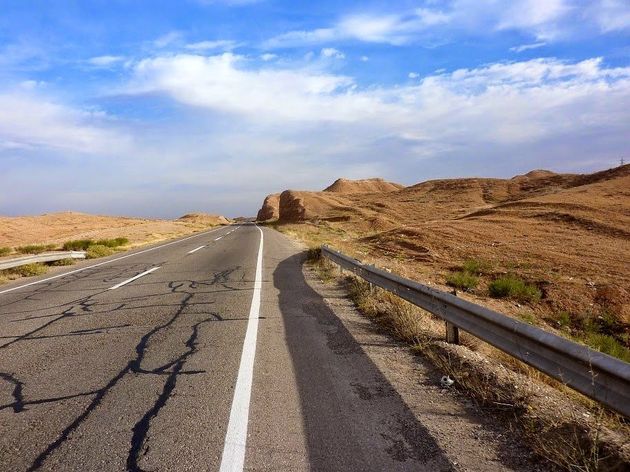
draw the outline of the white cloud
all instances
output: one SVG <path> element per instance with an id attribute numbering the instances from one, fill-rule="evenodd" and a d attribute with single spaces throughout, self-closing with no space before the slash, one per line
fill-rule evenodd
<path id="1" fill-rule="evenodd" d="M 187 44 L 185 47 L 186 49 L 194 51 L 199 51 L 220 50 L 229 51 L 234 49 L 240 45 L 237 42 L 232 40 L 214 40 L 210 41 L 204 41 L 193 43 Z"/>
<path id="2" fill-rule="evenodd" d="M 536 43 L 526 44 L 513 47 L 510 48 L 510 52 L 511 51 L 519 53 L 524 51 L 531 50 L 546 46 L 547 43 L 543 42 L 538 42 Z"/>
<path id="3" fill-rule="evenodd" d="M 177 31 L 171 31 L 159 37 L 152 42 L 153 46 L 160 49 L 164 48 L 173 44 L 181 42 L 183 36 L 181 32 Z"/>
<path id="4" fill-rule="evenodd" d="M 232 113 L 245 114 L 264 114 L 267 119 L 277 118 L 303 120 L 321 119 L 328 115 L 332 121 L 348 119 L 356 105 L 353 100 L 348 100 L 345 107 L 335 108 L 343 98 L 343 94 L 354 83 L 350 78 L 303 69 L 262 68 L 254 70 L 248 69 L 249 62 L 242 56 L 226 53 L 216 56 L 179 55 L 141 60 L 136 66 L 133 80 L 128 90 L 129 94 L 163 92 L 184 103 L 194 106 L 210 108 Z"/>
<path id="5" fill-rule="evenodd" d="M 489 146 L 496 142 L 512 145 L 560 135 L 568 144 L 589 126 L 619 128 L 630 122 L 630 68 L 606 68 L 598 57 L 573 64 L 554 59 L 537 59 L 520 62 L 491 64 L 483 67 L 436 74 L 424 78 L 415 85 L 359 89 L 350 78 L 311 70 L 274 67 L 255 68 L 243 57 L 230 54 L 208 57 L 186 55 L 147 59 L 138 64 L 128 93 L 163 93 L 184 104 L 239 116 L 255 125 L 301 128 L 301 123 L 324 123 L 335 121 L 345 126 L 373 129 L 375 134 L 358 133 L 362 136 L 392 136 L 407 142 L 422 143 L 412 146 L 421 155 L 437 157 L 441 151 L 474 143 Z"/>
<path id="6" fill-rule="evenodd" d="M 309 31 L 303 30 L 299 30 L 287 32 L 267 40 L 262 44 L 263 48 L 268 49 L 286 47 L 291 47 L 295 45 L 313 44 L 317 44 L 329 42 L 339 39 L 338 32 L 333 28 L 321 28 Z"/>
<path id="7" fill-rule="evenodd" d="M 39 148 L 88 154 L 115 152 L 125 148 L 129 142 L 128 137 L 108 126 L 102 114 L 75 109 L 51 100 L 44 96 L 11 91 L 7 93 L 0 93 L 0 144 L 4 147 L 27 149 Z"/>
<path id="8" fill-rule="evenodd" d="M 266 62 L 271 61 L 277 58 L 278 56 L 275 54 L 269 53 L 265 53 L 260 56 L 260 57 L 262 60 Z"/>
<path id="9" fill-rule="evenodd" d="M 122 56 L 106 55 L 98 56 L 90 58 L 87 62 L 91 65 L 97 67 L 109 67 L 115 64 L 125 61 L 126 58 Z"/>
<path id="10" fill-rule="evenodd" d="M 546 38 L 553 38 L 557 33 L 555 24 L 571 10 L 567 0 L 520 0 L 507 5 L 500 13 L 496 27 L 499 30 L 526 30 L 533 31 L 537 37 Z"/>
<path id="11" fill-rule="evenodd" d="M 39 88 L 45 87 L 47 82 L 43 81 L 29 80 L 25 80 L 19 83 L 19 87 L 25 90 L 33 90 Z"/>
<path id="12" fill-rule="evenodd" d="M 618 31 L 630 29 L 630 3 L 625 0 L 602 0 L 593 3 L 584 13 L 584 18 L 587 19 L 593 18 L 601 30 L 601 31 L 606 32 Z"/>
<path id="13" fill-rule="evenodd" d="M 409 72 L 408 77 L 408 78 L 412 79 L 416 79 L 417 78 L 421 75 L 415 72 Z"/>
<path id="14" fill-rule="evenodd" d="M 320 53 L 323 57 L 330 58 L 339 59 L 343 59 L 345 58 L 345 54 L 338 50 L 334 48 L 323 48 Z"/>
<path id="15" fill-rule="evenodd" d="M 423 8 L 403 11 L 386 11 L 351 14 L 341 18 L 330 26 L 310 30 L 290 31 L 267 40 L 263 45 L 268 48 L 289 47 L 351 40 L 399 45 L 420 41 L 428 45 L 463 34 L 470 35 L 483 35 L 497 31 L 520 31 L 540 40 L 548 41 L 573 35 L 596 34 L 622 30 L 630 28 L 630 3 L 623 0 L 591 0 L 587 2 L 577 2 L 573 0 L 453 0 L 445 3 L 427 2 Z"/>
<path id="16" fill-rule="evenodd" d="M 369 61 L 369 57 L 365 55 L 364 55 L 360 57 L 360 60 L 363 62 L 367 62 Z"/>

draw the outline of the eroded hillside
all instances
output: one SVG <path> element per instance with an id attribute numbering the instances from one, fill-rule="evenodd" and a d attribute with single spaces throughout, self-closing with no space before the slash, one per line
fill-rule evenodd
<path id="1" fill-rule="evenodd" d="M 630 164 L 593 174 L 577 175 L 538 170 L 510 179 L 473 178 L 434 180 L 393 191 L 357 192 L 344 193 L 287 191 L 281 194 L 278 203 L 279 228 L 314 244 L 329 243 L 361 259 L 381 265 L 423 282 L 443 287 L 471 261 L 481 264 L 485 269 L 476 274 L 470 286 L 460 286 L 464 296 L 509 314 L 574 335 L 585 332 L 592 334 L 591 345 L 598 347 L 609 335 L 626 347 L 630 347 L 630 276 Z M 536 288 L 540 299 L 523 301 L 506 298 L 491 298 L 489 289 L 495 280 L 507 275 L 513 276 Z"/>

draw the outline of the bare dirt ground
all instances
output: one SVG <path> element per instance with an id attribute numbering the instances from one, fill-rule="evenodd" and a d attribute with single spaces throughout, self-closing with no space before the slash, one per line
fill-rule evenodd
<path id="1" fill-rule="evenodd" d="M 630 180 L 630 164 L 618 168 L 587 175 L 558 174 L 540 170 L 510 179 L 456 179 L 429 181 L 396 191 L 373 193 L 341 193 L 284 191 L 279 198 L 279 228 L 300 238 L 313 245 L 328 243 L 362 260 L 385 267 L 410 278 L 445 289 L 448 275 L 461 268 L 464 262 L 471 259 L 484 263 L 485 269 L 476 287 L 460 295 L 510 315 L 574 336 L 589 323 L 596 323 L 605 318 L 609 332 L 626 348 L 630 347 Z M 538 288 L 542 296 L 540 301 L 530 303 L 489 297 L 488 286 L 496 277 L 513 274 Z"/>
<path id="2" fill-rule="evenodd" d="M 9 217 L 0 216 L 0 247 L 14 247 L 32 244 L 59 244 L 72 239 L 103 239 L 125 237 L 129 239 L 131 247 L 152 243 L 185 235 L 213 226 L 228 223 L 227 219 L 221 216 L 198 214 L 185 215 L 177 220 L 164 220 L 92 215 L 74 212 L 63 212 L 35 216 Z"/>

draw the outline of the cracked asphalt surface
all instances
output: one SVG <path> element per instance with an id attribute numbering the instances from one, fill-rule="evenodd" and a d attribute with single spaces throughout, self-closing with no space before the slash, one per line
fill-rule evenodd
<path id="1" fill-rule="evenodd" d="M 178 471 L 219 470 L 253 291 L 260 232 L 254 225 L 224 227 L 103 265 L 0 294 L 0 471 Z M 303 253 L 294 243 L 275 231 L 264 228 L 262 298 L 248 428 L 245 470 L 459 470 L 412 412 L 324 300 L 306 281 L 302 271 Z M 153 268 L 159 269 L 114 290 L 109 288 Z M 85 261 L 61 272 L 89 266 L 94 261 Z M 2 286 L 2 290 L 23 285 L 23 281 Z"/>

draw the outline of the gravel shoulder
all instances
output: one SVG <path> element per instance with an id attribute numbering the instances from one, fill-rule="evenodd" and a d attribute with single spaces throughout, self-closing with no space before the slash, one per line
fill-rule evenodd
<path id="1" fill-rule="evenodd" d="M 540 471 L 552 470 L 552 466 L 541 462 L 530 450 L 521 444 L 514 432 L 509 430 L 502 418 L 503 413 L 478 406 L 454 388 L 445 389 L 440 384 L 442 373 L 420 356 L 414 354 L 408 345 L 394 339 L 379 326 L 360 314 L 348 298 L 344 288 L 336 283 L 324 284 L 319 278 L 315 270 L 305 264 L 303 271 L 307 283 L 322 296 L 325 302 L 338 317 L 341 323 L 354 338 L 381 373 L 389 386 L 376 383 L 353 384 L 361 408 L 369 408 L 387 394 L 387 388 L 394 389 L 424 429 L 436 442 L 455 470 L 469 471 L 488 470 Z M 413 429 L 401 421 L 398 425 L 406 441 L 392 441 L 392 454 L 401 464 L 416 453 Z"/>

